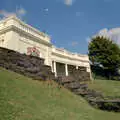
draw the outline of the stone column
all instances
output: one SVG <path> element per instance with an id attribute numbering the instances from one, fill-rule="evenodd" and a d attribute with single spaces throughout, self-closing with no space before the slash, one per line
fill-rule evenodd
<path id="1" fill-rule="evenodd" d="M 90 67 L 87 67 L 87 72 L 91 73 L 90 74 L 90 79 L 93 80 L 92 76 L 91 69 Z"/>
<path id="2" fill-rule="evenodd" d="M 56 63 L 57 62 L 53 61 L 53 70 L 55 74 L 55 77 L 57 77 L 57 72 L 56 67 Z"/>
<path id="3" fill-rule="evenodd" d="M 54 71 L 54 61 L 52 61 L 51 69 L 53 73 Z"/>
<path id="4" fill-rule="evenodd" d="M 65 75 L 68 76 L 68 66 L 69 65 L 65 64 Z"/>
<path id="5" fill-rule="evenodd" d="M 77 71 L 78 70 L 78 66 L 76 66 Z"/>

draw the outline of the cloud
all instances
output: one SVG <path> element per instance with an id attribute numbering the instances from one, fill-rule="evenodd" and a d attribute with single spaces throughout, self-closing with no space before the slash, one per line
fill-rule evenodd
<path id="1" fill-rule="evenodd" d="M 13 12 L 9 12 L 5 10 L 0 10 L 0 14 L 1 16 L 6 18 L 7 17 L 14 15 L 17 15 Z"/>
<path id="2" fill-rule="evenodd" d="M 16 16 L 20 18 L 21 18 L 27 13 L 25 9 L 20 7 L 19 9 L 18 9 L 14 12 L 10 12 L 6 10 L 0 10 L 0 15 L 2 18 L 6 18 L 12 16 Z"/>
<path id="3" fill-rule="evenodd" d="M 17 10 L 16 13 L 21 16 L 23 16 L 27 13 L 25 9 L 23 8 L 21 8 Z"/>
<path id="4" fill-rule="evenodd" d="M 120 45 L 120 28 L 115 28 L 109 29 L 105 28 L 101 30 L 95 35 L 93 36 L 102 36 L 110 39 L 119 45 Z"/>
<path id="5" fill-rule="evenodd" d="M 69 6 L 73 5 L 74 1 L 75 0 L 64 0 L 64 4 L 68 6 Z"/>
<path id="6" fill-rule="evenodd" d="M 23 7 L 19 7 L 21 8 L 17 8 L 15 13 L 17 17 L 19 17 L 20 19 L 24 18 L 22 17 L 25 16 L 27 12 Z"/>
<path id="7" fill-rule="evenodd" d="M 50 10 L 47 8 L 45 8 L 44 11 L 47 12 Z"/>
<path id="8" fill-rule="evenodd" d="M 49 11 L 49 9 L 48 8 L 44 8 L 43 11 L 45 16 L 48 15 Z"/>
<path id="9" fill-rule="evenodd" d="M 69 45 L 73 47 L 77 46 L 79 43 L 76 41 L 72 41 Z"/>
<path id="10" fill-rule="evenodd" d="M 112 2 L 114 0 L 104 0 L 104 2 Z"/>
<path id="11" fill-rule="evenodd" d="M 84 16 L 84 12 L 76 12 L 76 14 L 75 14 L 77 17 Z"/>
<path id="12" fill-rule="evenodd" d="M 87 37 L 86 40 L 87 43 L 90 43 L 91 39 L 90 37 Z"/>

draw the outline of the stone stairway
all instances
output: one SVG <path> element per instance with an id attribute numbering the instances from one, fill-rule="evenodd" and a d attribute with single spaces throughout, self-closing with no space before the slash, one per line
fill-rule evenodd
<path id="1" fill-rule="evenodd" d="M 68 77 L 64 76 L 61 76 L 60 78 L 59 76 L 56 82 L 58 82 L 60 84 L 74 93 L 78 95 L 82 95 L 82 94 L 85 90 L 85 93 L 88 88 L 86 84 L 80 84 L 80 82 L 76 80 L 75 79 L 75 78 L 71 76 L 66 76 Z"/>
<path id="2" fill-rule="evenodd" d="M 100 108 L 98 109 L 109 111 L 120 112 L 120 99 L 110 98 L 109 99 L 104 97 L 101 93 L 94 90 L 89 89 L 87 85 L 88 84 L 80 83 L 79 81 L 75 80 L 75 78 L 71 76 L 66 77 L 64 76 L 60 77 L 57 77 L 59 78 L 55 80 L 58 80 L 55 82 L 57 82 L 72 92 L 77 95 L 79 95 L 83 97 L 83 99 L 84 97 L 87 102 L 88 100 L 88 103 L 92 106 L 96 108 Z"/>

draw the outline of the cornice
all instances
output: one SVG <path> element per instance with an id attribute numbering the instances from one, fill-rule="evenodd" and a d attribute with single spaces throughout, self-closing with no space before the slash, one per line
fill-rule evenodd
<path id="1" fill-rule="evenodd" d="M 39 30 L 24 22 L 14 15 L 12 16 L 11 16 L 7 18 L 0 20 L 0 23 L 2 23 L 6 22 L 10 20 L 14 20 L 18 22 L 18 23 L 27 27 L 31 29 L 37 33 L 38 34 L 44 37 L 46 36 L 47 37 L 50 39 L 50 36 L 48 34 L 44 33 Z"/>
<path id="2" fill-rule="evenodd" d="M 25 31 L 24 31 L 13 25 L 9 26 L 5 28 L 4 27 L 1 31 L 0 29 L 0 34 L 5 33 L 9 31 L 14 31 L 18 33 L 18 34 L 22 34 L 30 37 L 34 39 L 34 41 L 39 42 L 37 43 L 41 43 L 50 47 L 52 47 L 52 44 L 39 38 L 40 37 L 37 37 Z"/>
<path id="3" fill-rule="evenodd" d="M 66 58 L 70 60 L 77 60 L 77 61 L 89 63 L 89 59 L 88 61 L 86 60 L 82 60 L 75 58 L 71 58 L 73 57 L 65 56 L 63 53 L 63 55 L 58 53 L 52 52 L 52 55 L 55 55 L 59 57 Z"/>

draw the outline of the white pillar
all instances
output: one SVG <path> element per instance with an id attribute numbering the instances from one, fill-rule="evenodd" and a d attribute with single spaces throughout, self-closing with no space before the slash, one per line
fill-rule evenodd
<path id="1" fill-rule="evenodd" d="M 65 73 L 67 77 L 68 75 L 68 66 L 69 65 L 65 64 Z"/>
<path id="2" fill-rule="evenodd" d="M 77 71 L 78 70 L 78 66 L 76 66 Z"/>
<path id="3" fill-rule="evenodd" d="M 57 62 L 53 61 L 53 70 L 55 74 L 55 77 L 57 77 L 57 72 L 56 67 L 56 63 Z"/>
<path id="4" fill-rule="evenodd" d="M 54 65 L 52 60 L 52 62 L 51 69 L 53 73 L 54 71 Z"/>
<path id="5" fill-rule="evenodd" d="M 87 72 L 91 73 L 90 74 L 90 79 L 93 80 L 92 77 L 91 68 L 89 67 L 87 67 Z"/>

